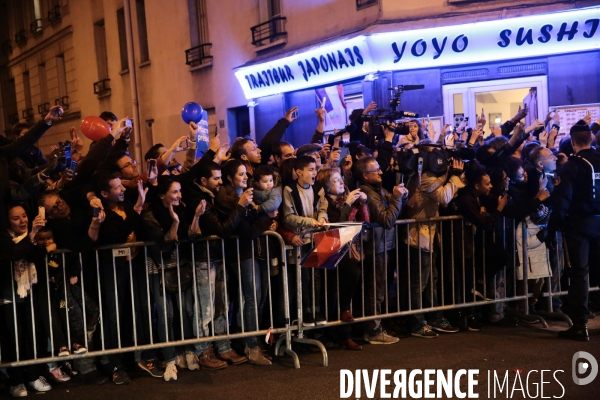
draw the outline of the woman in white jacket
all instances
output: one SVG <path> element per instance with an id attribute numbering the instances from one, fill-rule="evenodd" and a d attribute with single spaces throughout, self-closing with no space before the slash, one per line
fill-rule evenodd
<path id="1" fill-rule="evenodd" d="M 525 219 L 526 229 L 527 261 L 521 262 L 517 269 L 517 279 L 523 280 L 523 265 L 527 265 L 527 276 L 533 292 L 533 297 L 530 302 L 530 305 L 534 305 L 537 301 L 540 295 L 544 282 L 544 278 L 552 276 L 549 255 L 544 240 L 549 214 L 548 208 L 542 204 L 538 209 Z M 521 222 L 517 225 L 516 238 L 519 258 L 522 260 L 523 248 L 523 227 Z"/>

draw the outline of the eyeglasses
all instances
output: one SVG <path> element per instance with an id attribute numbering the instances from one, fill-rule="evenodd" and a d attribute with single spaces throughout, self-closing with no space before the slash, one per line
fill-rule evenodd
<path id="1" fill-rule="evenodd" d="M 120 169 L 120 170 L 137 165 L 137 161 L 136 160 L 132 160 L 132 161 L 127 163 L 121 168 Z"/>
<path id="2" fill-rule="evenodd" d="M 50 214 L 54 214 L 58 213 L 60 209 L 65 202 L 62 198 L 58 197 L 53 207 L 51 208 L 50 213 Z"/>
<path id="3" fill-rule="evenodd" d="M 377 173 L 382 172 L 381 168 L 376 169 L 378 170 L 370 171 L 365 171 L 365 173 Z"/>

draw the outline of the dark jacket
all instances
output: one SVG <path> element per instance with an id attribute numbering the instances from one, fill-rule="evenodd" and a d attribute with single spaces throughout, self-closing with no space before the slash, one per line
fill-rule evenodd
<path id="1" fill-rule="evenodd" d="M 37 123 L 23 136 L 10 143 L 0 146 L 0 231 L 8 227 L 8 215 L 5 204 L 5 199 L 9 198 L 10 194 L 9 171 L 9 164 L 11 160 L 18 157 L 43 136 L 43 134 L 51 127 L 43 119 Z"/>
<path id="2" fill-rule="evenodd" d="M 572 223 L 576 229 L 577 220 L 594 215 L 600 215 L 600 179 L 595 179 L 596 187 L 595 200 L 592 196 L 592 169 L 586 162 L 576 157 L 581 156 L 591 163 L 597 177 L 600 172 L 600 154 L 592 149 L 586 149 L 578 152 L 576 156 L 571 156 L 567 162 L 559 169 L 558 174 L 560 178 L 560 182 L 555 188 L 552 196 L 554 208 L 550 218 L 552 228 L 561 226 L 566 222 Z"/>
<path id="3" fill-rule="evenodd" d="M 261 151 L 261 164 L 266 165 L 269 161 L 272 154 L 272 146 L 282 140 L 283 134 L 284 136 L 286 130 L 290 123 L 287 119 L 281 117 L 277 122 L 265 135 L 258 146 Z"/>
<path id="4" fill-rule="evenodd" d="M 253 243 L 254 245 L 254 256 L 258 258 L 257 238 L 261 235 L 269 228 L 272 223 L 271 219 L 266 213 L 258 212 L 251 207 L 245 208 L 237 204 L 237 195 L 234 190 L 230 185 L 225 185 L 221 189 L 216 199 L 214 207 L 210 207 L 201 218 L 201 229 L 204 234 L 214 234 L 228 240 L 225 241 L 225 262 L 228 264 L 237 264 L 239 255 L 239 261 L 244 261 L 252 258 L 253 254 Z M 239 237 L 239 253 L 238 251 L 238 239 L 229 239 L 231 236 L 235 236 Z"/>

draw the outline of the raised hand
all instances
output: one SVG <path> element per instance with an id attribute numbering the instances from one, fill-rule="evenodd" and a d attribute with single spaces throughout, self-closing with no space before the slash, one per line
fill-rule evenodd
<path id="1" fill-rule="evenodd" d="M 253 197 L 253 188 L 249 188 L 243 192 L 238 201 L 238 204 L 243 207 L 246 207 L 252 203 Z"/>
<path id="2" fill-rule="evenodd" d="M 48 122 L 52 121 L 53 122 L 61 120 L 61 116 L 64 112 L 63 108 L 59 105 L 56 105 L 51 107 L 48 113 L 44 118 L 45 121 Z"/>
<path id="3" fill-rule="evenodd" d="M 372 111 L 376 109 L 377 107 L 377 105 L 375 101 L 371 101 L 368 106 L 364 109 L 363 114 L 367 114 Z"/>
<path id="4" fill-rule="evenodd" d="M 172 203 L 169 207 L 169 213 L 173 221 L 173 223 L 179 224 L 180 221 L 179 218 L 178 214 L 174 211 Z"/>
<path id="5" fill-rule="evenodd" d="M 195 211 L 195 218 L 197 218 L 204 214 L 204 213 L 206 209 L 206 199 L 205 201 L 204 199 L 200 201 Z"/>
<path id="6" fill-rule="evenodd" d="M 351 205 L 357 200 L 361 197 L 361 191 L 360 189 L 356 189 L 354 190 L 348 194 L 346 201 L 347 205 Z"/>
<path id="7" fill-rule="evenodd" d="M 299 107 L 295 106 L 293 107 L 287 111 L 284 117 L 286 119 L 290 122 L 294 121 L 296 118 L 292 115 L 299 109 L 297 108 Z"/>

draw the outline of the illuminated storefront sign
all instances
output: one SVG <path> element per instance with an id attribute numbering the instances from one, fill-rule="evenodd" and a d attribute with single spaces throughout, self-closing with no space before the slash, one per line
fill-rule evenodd
<path id="1" fill-rule="evenodd" d="M 416 30 L 365 35 L 329 44 L 287 57 L 260 64 L 238 68 L 235 73 L 248 99 L 317 86 L 365 75 L 371 72 L 416 69 L 522 58 L 600 49 L 600 6 L 583 9 L 486 22 Z"/>

